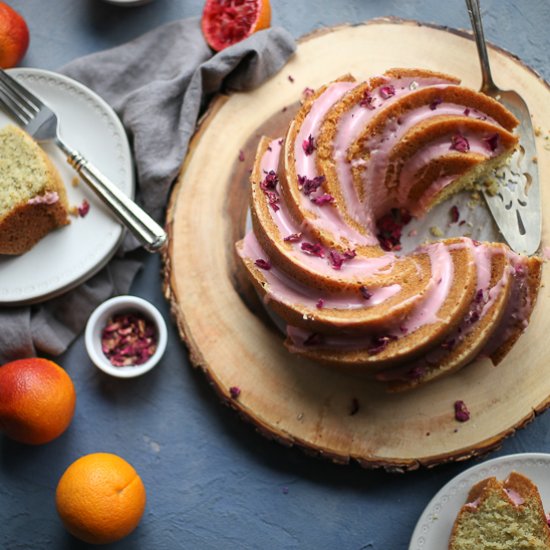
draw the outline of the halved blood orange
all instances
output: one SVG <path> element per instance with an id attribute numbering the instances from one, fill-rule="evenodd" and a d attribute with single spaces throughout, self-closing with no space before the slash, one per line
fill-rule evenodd
<path id="1" fill-rule="evenodd" d="M 201 22 L 202 30 L 205 38 L 210 47 L 216 51 L 220 51 L 244 39 L 258 31 L 269 27 L 271 18 L 270 0 L 206 0 Z"/>

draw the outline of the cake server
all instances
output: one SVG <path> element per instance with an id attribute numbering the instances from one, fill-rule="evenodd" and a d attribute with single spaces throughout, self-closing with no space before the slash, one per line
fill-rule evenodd
<path id="1" fill-rule="evenodd" d="M 530 255 L 535 253 L 539 247 L 541 238 L 541 209 L 538 168 L 536 162 L 536 151 L 535 136 L 528 107 L 522 97 L 514 91 L 499 89 L 494 82 L 491 73 L 488 54 L 484 36 L 480 11 L 479 0 L 466 0 L 481 65 L 482 83 L 480 91 L 497 100 L 516 116 L 520 123 L 518 129 L 519 149 L 513 153 L 509 164 L 496 171 L 495 176 L 499 183 L 497 193 L 484 189 L 483 193 L 488 206 L 502 235 L 511 248 L 516 252 Z"/>
<path id="2" fill-rule="evenodd" d="M 166 232 L 143 210 L 77 151 L 68 146 L 60 137 L 58 131 L 58 120 L 55 113 L 27 88 L 0 68 L 0 106 L 10 115 L 37 141 L 53 141 L 66 156 L 68 162 L 125 226 L 132 232 L 148 251 L 153 252 L 160 250 L 167 240 Z"/>

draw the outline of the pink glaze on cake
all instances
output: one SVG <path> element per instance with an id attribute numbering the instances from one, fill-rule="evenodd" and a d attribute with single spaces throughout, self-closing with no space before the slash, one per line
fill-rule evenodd
<path id="1" fill-rule="evenodd" d="M 504 489 L 507 495 L 514 504 L 514 505 L 518 506 L 524 504 L 525 500 L 514 490 L 509 488 Z"/>
<path id="2" fill-rule="evenodd" d="M 296 174 L 299 177 L 305 177 L 310 180 L 319 176 L 316 164 L 317 155 L 315 150 L 310 154 L 306 154 L 303 147 L 303 142 L 312 139 L 315 144 L 322 120 L 331 106 L 340 99 L 347 92 L 355 87 L 358 83 L 345 81 L 332 83 L 315 101 L 302 123 L 294 144 L 294 158 Z M 307 217 L 307 223 L 329 233 L 342 242 L 346 240 L 362 245 L 376 244 L 371 237 L 363 235 L 344 222 L 338 210 L 330 205 L 319 205 L 311 200 L 323 194 L 322 188 L 308 196 L 300 195 L 301 208 L 313 214 L 313 217 Z"/>
<path id="3" fill-rule="evenodd" d="M 408 332 L 414 331 L 424 325 L 434 323 L 438 321 L 437 313 L 443 305 L 450 290 L 454 274 L 454 269 L 451 255 L 447 247 L 442 243 L 434 243 L 423 247 L 418 251 L 425 252 L 429 255 L 431 263 L 431 274 L 430 281 L 426 290 L 425 297 L 420 304 L 406 320 L 402 323 L 402 327 Z"/>
<path id="4" fill-rule="evenodd" d="M 473 501 L 466 503 L 465 506 L 470 509 L 475 510 L 478 508 L 480 501 L 480 499 L 478 498 Z"/>
<path id="5" fill-rule="evenodd" d="M 55 192 L 48 191 L 43 195 L 36 196 L 28 200 L 28 204 L 33 205 L 44 204 L 49 205 L 57 203 L 59 200 L 59 193 Z"/>
<path id="6" fill-rule="evenodd" d="M 438 322 L 437 314 L 447 297 L 453 277 L 454 270 L 451 254 L 443 242 L 424 246 L 421 250 L 429 255 L 432 265 L 431 277 L 426 290 L 425 297 L 405 320 L 397 320 L 395 326 L 389 327 L 386 333 L 395 340 L 406 334 L 411 333 L 425 325 Z M 363 336 L 355 336 L 337 335 L 324 338 L 323 347 L 328 347 L 342 349 L 360 349 L 368 346 L 374 334 L 367 334 Z M 311 334 L 304 330 L 288 326 L 286 332 L 296 348 L 304 346 Z"/>
<path id="7" fill-rule="evenodd" d="M 308 286 L 302 284 L 292 279 L 281 270 L 273 266 L 262 272 L 267 285 L 264 299 L 267 304 L 271 300 L 301 305 L 315 310 L 318 299 L 322 298 L 324 309 L 353 310 L 362 309 L 378 305 L 395 295 L 401 290 L 401 286 L 397 284 L 369 289 L 370 297 L 367 302 L 360 292 L 354 291 L 339 293 L 320 292 Z M 243 241 L 242 256 L 248 258 L 259 259 L 270 262 L 253 233 L 249 232 Z"/>
<path id="8" fill-rule="evenodd" d="M 405 95 L 411 93 L 411 85 L 416 90 L 431 86 L 435 86 L 444 82 L 440 79 L 423 79 L 403 78 L 401 79 L 388 79 L 385 84 L 373 90 L 370 94 L 371 100 L 368 107 L 360 104 L 354 106 L 342 116 L 338 124 L 337 133 L 334 143 L 334 156 L 337 174 L 348 213 L 353 219 L 367 228 L 370 234 L 376 234 L 374 223 L 379 216 L 373 214 L 369 207 L 373 204 L 381 204 L 380 209 L 388 209 L 386 193 L 378 193 L 380 186 L 372 185 L 365 191 L 369 197 L 368 204 L 364 204 L 359 198 L 353 180 L 351 167 L 362 161 L 348 162 L 348 148 L 359 138 L 361 133 L 375 115 L 379 113 L 382 108 L 386 108 Z M 380 95 L 380 88 L 390 86 L 394 89 L 394 95 L 385 98 Z M 371 181 L 381 181 L 373 174 Z M 381 137 L 381 142 L 386 141 L 385 135 Z"/>
<path id="9" fill-rule="evenodd" d="M 269 213 L 279 231 L 282 238 L 295 234 L 302 234 L 303 238 L 299 242 L 289 243 L 293 258 L 306 269 L 325 274 L 333 274 L 334 270 L 327 258 L 329 250 L 327 250 L 324 258 L 304 253 L 301 247 L 303 242 L 312 242 L 307 233 L 307 228 L 297 224 L 290 214 L 284 200 L 277 203 L 278 209 L 268 208 Z M 380 256 L 371 258 L 357 257 L 348 262 L 344 262 L 340 270 L 342 279 L 353 280 L 363 280 L 369 277 L 380 274 L 382 269 L 390 267 L 395 258 L 392 254 L 385 254 Z M 266 174 L 272 171 L 277 172 L 281 147 L 281 140 L 272 140 L 261 160 L 260 167 L 262 174 Z M 336 229 L 340 229 L 346 227 L 343 219 L 338 219 Z"/>

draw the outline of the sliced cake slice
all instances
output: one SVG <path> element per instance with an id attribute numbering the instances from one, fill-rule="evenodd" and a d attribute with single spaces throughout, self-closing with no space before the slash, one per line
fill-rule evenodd
<path id="1" fill-rule="evenodd" d="M 448 546 L 449 550 L 475 550 L 479 549 L 506 550 L 550 550 L 550 529 L 547 522 L 542 501 L 537 487 L 528 477 L 513 471 L 506 480 L 500 481 L 493 477 L 486 478 L 473 486 L 468 495 L 467 502 L 461 507 L 453 526 Z"/>
<path id="2" fill-rule="evenodd" d="M 393 193 L 399 207 L 407 208 L 413 214 L 419 216 L 452 194 L 469 187 L 477 180 L 490 174 L 494 168 L 503 164 L 506 158 L 510 156 L 517 144 L 517 136 L 501 127 L 484 120 L 474 119 L 468 116 L 440 115 L 421 122 L 410 129 L 391 149 L 388 156 L 384 178 L 384 184 L 388 190 L 394 189 Z M 454 160 L 469 156 L 472 163 L 471 167 L 462 173 L 456 173 Z M 429 174 L 433 175 L 431 181 L 426 181 Z M 417 185 L 421 185 L 421 192 L 418 191 Z M 447 164 L 452 168 L 447 172 Z"/>
<path id="3" fill-rule="evenodd" d="M 17 255 L 25 253 L 49 232 L 68 223 L 68 206 L 65 188 L 60 176 L 50 159 L 38 144 L 23 130 L 13 125 L 8 125 L 0 130 L 0 254 Z"/>
<path id="4" fill-rule="evenodd" d="M 372 216 L 372 203 L 387 202 L 383 187 L 374 186 L 368 191 L 358 178 L 354 178 L 354 173 L 365 168 L 366 158 L 363 143 L 370 134 L 370 127 L 380 120 L 391 122 L 393 114 L 403 109 L 403 104 L 410 97 L 422 91 L 439 90 L 441 86 L 454 85 L 459 82 L 455 77 L 424 70 L 406 69 L 395 69 L 356 86 L 332 106 L 325 116 L 319 132 L 315 137 L 318 171 L 325 179 L 325 187 L 329 194 L 333 195 L 347 222 L 359 228 L 367 228 L 369 235 L 376 235 L 376 217 Z M 384 142 L 392 143 L 391 138 L 384 135 L 380 137 Z"/>

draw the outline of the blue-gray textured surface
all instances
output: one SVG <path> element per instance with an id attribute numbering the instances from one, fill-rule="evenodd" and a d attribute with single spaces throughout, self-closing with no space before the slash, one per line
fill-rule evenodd
<path id="1" fill-rule="evenodd" d="M 74 379 L 78 396 L 76 414 L 70 429 L 56 441 L 40 447 L 28 447 L 0 438 L 0 549 L 86 548 L 65 532 L 55 512 L 54 494 L 57 481 L 69 463 L 85 453 L 103 451 L 120 453 L 138 469 L 148 490 L 147 510 L 137 531 L 113 547 L 122 549 L 233 548 L 352 549 L 405 550 L 418 516 L 437 489 L 473 462 L 437 467 L 400 476 L 329 464 L 263 439 L 230 410 L 220 404 L 202 375 L 189 367 L 186 350 L 170 322 L 169 347 L 160 368 L 138 380 L 115 380 L 102 375 L 89 364 L 81 337 L 59 361 Z M 201 13 L 202 0 L 158 0 L 139 8 L 118 8 L 97 0 L 7 0 L 28 20 L 32 43 L 23 64 L 52 70 L 83 54 L 117 45 L 165 22 Z M 320 27 L 392 15 L 461 28 L 470 28 L 463 0 L 272 0 L 274 24 L 287 28 L 296 37 Z M 487 39 L 519 56 L 548 80 L 550 76 L 550 32 L 550 3 L 546 0 L 484 0 L 483 10 Z M 527 451 L 550 451 L 550 414 L 546 413 L 509 440 L 492 456 Z M 132 291 L 155 302 L 169 321 L 169 311 L 161 293 L 160 258 L 150 256 Z"/>

